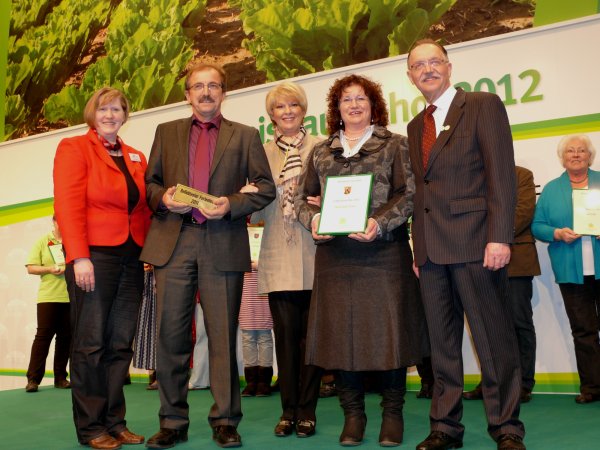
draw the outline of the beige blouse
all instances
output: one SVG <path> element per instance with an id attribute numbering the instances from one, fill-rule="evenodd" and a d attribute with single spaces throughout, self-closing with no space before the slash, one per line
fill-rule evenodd
<path id="1" fill-rule="evenodd" d="M 298 222 L 294 223 L 292 232 L 294 238 L 292 243 L 287 243 L 283 227 L 283 216 L 280 201 L 280 193 L 278 189 L 276 199 L 265 208 L 253 214 L 251 220 L 253 224 L 263 220 L 265 225 L 259 258 L 258 277 L 258 292 L 262 294 L 280 291 L 288 291 L 311 290 L 313 285 L 315 245 L 311 233 Z M 273 142 L 268 142 L 264 146 L 274 180 L 277 180 L 284 163 L 285 155 Z M 303 168 L 313 147 L 323 139 L 307 134 L 300 151 Z"/>

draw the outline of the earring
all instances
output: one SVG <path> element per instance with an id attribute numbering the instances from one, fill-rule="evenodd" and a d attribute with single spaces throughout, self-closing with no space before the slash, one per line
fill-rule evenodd
<path id="1" fill-rule="evenodd" d="M 343 121 L 344 120 L 340 119 L 340 126 L 343 126 Z"/>

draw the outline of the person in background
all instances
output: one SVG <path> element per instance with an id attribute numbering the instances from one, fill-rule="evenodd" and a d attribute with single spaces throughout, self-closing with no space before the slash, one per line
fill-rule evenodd
<path id="1" fill-rule="evenodd" d="M 72 340 L 71 365 L 71 380 L 74 420 L 79 443 L 98 449 L 118 449 L 123 444 L 142 444 L 145 437 L 129 432 L 125 419 L 125 401 L 123 386 L 133 355 L 132 347 L 144 286 L 143 264 L 139 259 L 150 221 L 150 211 L 146 202 L 144 175 L 147 164 L 143 153 L 125 144 L 117 134 L 130 115 L 129 101 L 119 90 L 107 87 L 95 92 L 85 106 L 84 118 L 90 128 L 85 135 L 63 139 L 58 146 L 54 162 L 54 191 L 56 216 L 63 238 L 67 264 L 66 277 L 71 306 Z"/>
<path id="2" fill-rule="evenodd" d="M 516 166 L 517 192 L 517 202 L 515 214 L 515 232 L 514 241 L 511 247 L 511 258 L 507 267 L 509 280 L 511 314 L 517 336 L 520 360 L 521 374 L 521 386 L 520 399 L 521 403 L 529 402 L 532 397 L 532 392 L 535 382 L 536 337 L 531 300 L 533 295 L 533 277 L 541 274 L 535 242 L 531 232 L 531 224 L 534 215 L 536 200 L 536 194 L 533 173 L 525 168 Z M 463 393 L 463 398 L 468 400 L 483 399 L 481 381 L 474 389 Z"/>
<path id="3" fill-rule="evenodd" d="M 202 390 L 210 388 L 210 369 L 208 343 L 208 339 L 204 322 L 204 314 L 202 310 L 199 294 L 197 291 L 196 296 L 195 316 L 193 323 L 193 327 L 192 340 L 194 344 L 191 363 L 190 375 L 188 385 L 188 390 Z"/>
<path id="4" fill-rule="evenodd" d="M 532 225 L 532 233 L 537 239 L 549 243 L 548 252 L 556 282 L 560 289 L 571 328 L 580 383 L 580 394 L 575 397 L 575 402 L 581 404 L 591 403 L 600 400 L 600 344 L 598 336 L 600 329 L 600 245 L 599 236 L 578 234 L 573 228 L 573 190 L 600 190 L 600 172 L 590 169 L 596 155 L 596 151 L 589 137 L 583 134 L 564 136 L 559 143 L 557 151 L 560 163 L 566 169 L 560 176 L 547 183 L 538 200 Z"/>
<path id="5" fill-rule="evenodd" d="M 507 299 L 509 294 L 506 266 L 510 259 L 510 246 L 514 237 L 514 213 L 516 188 L 512 137 L 506 110 L 499 96 L 485 92 L 467 92 L 453 87 L 451 82 L 452 64 L 444 47 L 430 38 L 414 42 L 408 56 L 408 77 L 424 97 L 427 107 L 408 124 L 410 159 L 416 184 L 412 233 L 416 273 L 420 276 L 420 287 L 431 343 L 431 357 L 435 383 L 430 413 L 430 434 L 417 446 L 417 450 L 440 450 L 463 447 L 462 398 L 464 379 L 462 359 L 462 339 L 466 315 L 481 365 L 483 394 L 489 433 L 499 450 L 523 450 L 524 425 L 519 419 L 519 401 L 521 378 L 516 337 Z"/>
<path id="6" fill-rule="evenodd" d="M 221 66 L 200 62 L 189 69 L 185 78 L 185 95 L 193 110 L 190 117 L 158 125 L 150 156 L 146 179 L 148 202 L 154 213 L 147 241 L 141 256 L 142 261 L 154 264 L 157 284 L 158 317 L 157 372 L 161 404 L 159 412 L 160 428 L 147 442 L 148 448 L 168 448 L 187 440 L 189 424 L 188 384 L 190 357 L 192 350 L 191 330 L 195 304 L 195 294 L 199 292 L 209 344 L 210 386 L 214 400 L 208 419 L 214 442 L 221 447 L 237 447 L 243 445 L 237 427 L 242 418 L 240 386 L 236 352 L 238 319 L 243 283 L 243 273 L 250 270 L 250 255 L 245 217 L 270 203 L 275 196 L 275 189 L 258 131 L 254 128 L 228 120 L 221 115 L 221 106 L 226 94 L 226 75 Z M 173 199 L 177 184 L 182 184 L 216 197 L 212 209 L 194 208 Z M 248 182 L 253 183 L 258 192 L 246 193 L 238 192 Z"/>
<path id="7" fill-rule="evenodd" d="M 156 291 L 154 279 L 153 267 L 148 264 L 144 264 L 144 288 L 134 343 L 133 366 L 140 369 L 145 369 L 149 371 L 149 382 L 146 390 L 154 390 L 158 389 L 155 370 L 156 364 Z"/>
<path id="8" fill-rule="evenodd" d="M 315 258 L 314 282 L 307 333 L 306 362 L 327 369 L 337 369 L 336 387 L 345 418 L 339 441 L 342 446 L 359 445 L 363 439 L 366 426 L 364 377 L 367 371 L 378 372 L 383 409 L 379 440 L 380 446 L 399 446 L 404 434 L 403 407 L 406 388 L 406 368 L 420 362 L 428 352 L 425 321 L 416 278 L 412 270 L 412 256 L 408 238 L 407 220 L 413 212 L 414 178 L 411 171 L 406 138 L 388 131 L 388 113 L 380 85 L 363 76 L 349 75 L 335 81 L 328 93 L 327 123 L 330 137 L 316 145 L 305 164 L 295 199 L 295 205 L 299 220 L 318 243 Z M 308 197 L 322 195 L 327 177 L 352 175 L 373 174 L 373 181 L 365 231 L 335 237 L 317 234 L 320 218 L 320 208 L 309 201 Z"/>
<path id="9" fill-rule="evenodd" d="M 253 214 L 251 222 L 265 222 L 260 252 L 260 269 L 258 273 L 258 292 L 268 296 L 274 331 L 282 412 L 274 430 L 275 436 L 284 437 L 293 433 L 302 438 L 313 436 L 316 430 L 316 409 L 319 393 L 321 369 L 305 362 L 305 342 L 313 279 L 315 246 L 310 233 L 297 220 L 293 199 L 297 191 L 300 173 L 319 138 L 308 134 L 303 124 L 308 105 L 306 95 L 302 87 L 296 83 L 284 82 L 273 87 L 266 96 L 265 105 L 274 127 L 274 140 L 264 145 L 271 172 L 276 184 L 276 199 L 263 210 Z"/>
<path id="10" fill-rule="evenodd" d="M 37 302 L 37 331 L 32 345 L 30 361 L 28 366 L 26 392 L 37 392 L 45 372 L 46 361 L 52 340 L 56 336 L 54 355 L 54 384 L 56 388 L 67 389 L 71 387 L 67 377 L 67 365 L 69 357 L 71 337 L 69 307 L 69 299 L 64 274 L 65 268 L 64 259 L 60 259 L 58 264 L 53 255 L 57 252 L 62 256 L 62 239 L 59 227 L 54 215 L 52 218 L 53 230 L 41 237 L 30 251 L 26 265 L 28 274 L 39 275 L 40 279 Z"/>
<path id="11" fill-rule="evenodd" d="M 252 396 L 263 397 L 271 395 L 271 385 L 273 374 L 273 339 L 272 335 L 273 321 L 269 308 L 268 296 L 258 294 L 258 261 L 252 261 L 252 271 L 244 273 L 244 282 L 240 312 L 239 321 L 242 338 L 244 373 L 247 385 L 242 392 L 242 397 L 248 397 Z"/>

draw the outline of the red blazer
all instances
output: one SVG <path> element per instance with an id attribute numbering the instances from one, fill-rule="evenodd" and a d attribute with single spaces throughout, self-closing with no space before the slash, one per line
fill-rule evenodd
<path id="1" fill-rule="evenodd" d="M 90 129 L 86 135 L 63 139 L 58 146 L 54 161 L 54 204 L 55 212 L 62 236 L 68 263 L 77 258 L 90 257 L 89 245 L 116 246 L 125 243 L 130 233 L 137 245 L 143 246 L 149 226 L 151 213 L 147 205 L 144 176 L 147 164 L 144 154 L 123 143 L 122 149 L 126 165 L 138 188 L 140 195 L 139 201 L 129 217 L 128 210 L 126 181 L 122 173 L 99 140 L 95 132 Z"/>

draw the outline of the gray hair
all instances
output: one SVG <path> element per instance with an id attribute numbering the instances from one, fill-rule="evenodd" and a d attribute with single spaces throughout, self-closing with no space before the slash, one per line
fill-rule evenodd
<path id="1" fill-rule="evenodd" d="M 560 141 L 557 148 L 557 154 L 562 165 L 564 166 L 564 154 L 569 143 L 574 140 L 579 140 L 583 142 L 587 150 L 590 153 L 589 162 L 590 167 L 593 163 L 595 158 L 596 151 L 589 137 L 585 134 L 573 134 L 564 136 Z"/>

